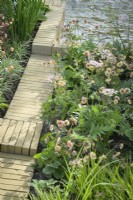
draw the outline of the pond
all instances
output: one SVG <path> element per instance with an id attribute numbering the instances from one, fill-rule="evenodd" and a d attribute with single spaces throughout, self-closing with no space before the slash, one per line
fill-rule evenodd
<path id="1" fill-rule="evenodd" d="M 70 21 L 75 18 L 79 20 L 79 25 L 80 27 L 78 33 L 83 35 L 84 40 L 85 39 L 89 37 L 87 36 L 93 35 L 96 41 L 97 40 L 99 39 L 105 42 L 116 38 L 122 37 L 125 41 L 128 39 L 133 40 L 133 0 L 68 0 L 66 4 L 65 17 L 65 24 L 66 24 Z"/>

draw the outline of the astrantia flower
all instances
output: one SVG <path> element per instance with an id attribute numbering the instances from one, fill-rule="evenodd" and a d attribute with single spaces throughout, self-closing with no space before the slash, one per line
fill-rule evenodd
<path id="1" fill-rule="evenodd" d="M 104 66 L 103 65 L 103 63 L 98 62 L 94 60 L 90 60 L 89 63 L 89 65 L 91 65 L 97 68 L 100 67 Z"/>
<path id="2" fill-rule="evenodd" d="M 47 79 L 47 82 L 52 83 L 54 80 L 55 75 L 54 77 L 54 75 L 50 75 Z"/>
<path id="3" fill-rule="evenodd" d="M 130 99 L 127 100 L 128 104 L 132 105 L 130 104 L 132 104 L 132 100 Z"/>
<path id="4" fill-rule="evenodd" d="M 117 99 L 116 99 L 113 101 L 116 106 L 118 103 L 119 103 Z"/>
<path id="5" fill-rule="evenodd" d="M 14 50 L 13 46 L 12 48 L 11 46 L 10 51 L 13 52 Z"/>
<path id="6" fill-rule="evenodd" d="M 124 63 L 121 61 L 117 63 L 117 67 L 122 67 Z"/>
<path id="7" fill-rule="evenodd" d="M 119 100 L 118 101 L 120 100 L 119 96 L 115 96 L 115 98 L 114 96 L 115 100 Z"/>
<path id="8" fill-rule="evenodd" d="M 113 96 L 113 95 L 118 93 L 119 92 L 113 89 L 102 87 L 99 89 L 99 93 L 100 93 L 107 96 Z"/>
<path id="9" fill-rule="evenodd" d="M 57 81 L 57 85 L 63 87 L 66 85 L 66 82 L 62 80 L 58 80 L 60 81 Z"/>
<path id="10" fill-rule="evenodd" d="M 120 61 L 124 61 L 126 58 L 126 56 L 122 54 L 118 54 L 120 55 L 118 57 Z"/>
<path id="11" fill-rule="evenodd" d="M 83 54 L 84 55 L 87 57 L 91 55 L 90 52 L 91 51 L 84 51 Z"/>
<path id="12" fill-rule="evenodd" d="M 122 88 L 118 91 L 122 94 L 125 94 L 125 90 L 126 89 Z"/>
<path id="13" fill-rule="evenodd" d="M 81 102 L 82 105 L 86 105 L 88 101 L 89 100 L 85 97 L 82 97 Z"/>
<path id="14" fill-rule="evenodd" d="M 92 152 L 90 152 L 89 157 L 92 159 L 96 159 L 96 153 Z"/>
<path id="15" fill-rule="evenodd" d="M 72 156 L 76 156 L 77 154 L 77 153 L 74 149 L 72 152 Z"/>
<path id="16" fill-rule="evenodd" d="M 130 88 L 125 88 L 125 93 L 128 94 L 132 91 L 131 90 Z"/>

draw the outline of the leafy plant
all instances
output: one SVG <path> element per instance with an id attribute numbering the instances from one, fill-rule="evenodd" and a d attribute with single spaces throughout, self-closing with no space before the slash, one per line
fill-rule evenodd
<path id="1" fill-rule="evenodd" d="M 12 17 L 13 21 L 12 28 L 10 29 L 10 33 L 12 38 L 17 38 L 22 41 L 25 41 L 30 39 L 32 35 L 32 33 L 38 20 L 42 20 L 41 21 L 46 19 L 45 14 L 47 10 L 48 12 L 48 6 L 45 5 L 44 1 L 40 0 L 6 0 L 6 4 L 4 0 L 1 6 L 1 3 L 0 6 L 0 10 L 2 11 L 7 14 L 7 18 L 11 19 Z M 4 8 L 5 10 L 3 11 L 3 4 L 5 4 Z"/>
<path id="2" fill-rule="evenodd" d="M 64 200 L 80 200 L 80 199 L 84 200 L 95 199 L 93 200 L 99 199 L 104 200 L 107 198 L 109 198 L 113 200 L 121 200 L 126 199 L 133 200 L 132 196 L 133 178 L 132 180 L 133 171 L 132 166 L 131 166 L 127 163 L 126 163 L 124 168 L 120 167 L 125 163 L 122 162 L 121 161 L 119 165 L 119 160 L 116 160 L 111 162 L 107 162 L 105 157 L 107 156 L 103 155 L 96 160 L 96 158 L 93 153 L 93 157 L 88 158 L 85 163 L 79 160 L 81 163 L 80 169 L 77 165 L 77 161 L 73 166 L 70 166 L 67 162 L 66 166 L 68 167 L 64 169 L 67 179 L 62 181 L 61 183 L 55 183 L 58 184 L 54 187 L 56 188 L 51 188 L 47 191 L 47 186 L 42 189 L 42 187 L 38 187 L 39 182 L 36 182 L 35 187 L 36 192 L 37 194 L 37 198 L 33 195 L 30 199 L 51 199 L 51 200 L 55 198 L 57 200 L 63 199 Z"/>

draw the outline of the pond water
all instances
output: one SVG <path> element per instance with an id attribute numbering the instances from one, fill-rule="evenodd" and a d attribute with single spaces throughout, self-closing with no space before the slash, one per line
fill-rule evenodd
<path id="1" fill-rule="evenodd" d="M 93 35 L 96 41 L 98 39 L 105 41 L 111 40 L 115 38 L 119 38 L 118 36 L 122 37 L 122 39 L 126 40 L 128 39 L 133 40 L 133 0 L 68 0 L 66 4 L 65 17 L 65 24 L 66 24 L 70 21 L 75 18 L 79 20 L 79 26 L 78 34 L 82 34 L 84 39 L 88 38 L 88 36 Z"/>

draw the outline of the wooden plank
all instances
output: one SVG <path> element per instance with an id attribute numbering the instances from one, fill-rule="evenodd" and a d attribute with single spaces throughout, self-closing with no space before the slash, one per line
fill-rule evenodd
<path id="1" fill-rule="evenodd" d="M 19 136 L 21 130 L 23 125 L 23 121 L 18 121 L 15 129 L 13 133 L 9 144 L 8 145 L 9 152 L 14 153 L 15 151 L 15 145 Z"/>
<path id="2" fill-rule="evenodd" d="M 19 107 L 32 108 L 37 109 L 41 107 L 41 104 L 34 104 L 36 103 L 29 104 L 25 104 L 25 102 L 21 101 L 14 101 L 16 100 L 12 101 L 11 105 L 10 103 L 10 108 L 14 108 L 15 107 L 19 109 Z"/>
<path id="3" fill-rule="evenodd" d="M 31 63 L 28 67 L 27 65 L 26 72 L 30 72 L 37 73 L 38 76 L 42 75 L 42 73 L 49 74 L 53 74 L 54 70 L 53 72 L 54 66 L 50 68 L 49 66 L 49 68 L 47 67 L 48 68 L 44 67 L 46 68 L 38 66 L 36 67 L 36 65 Z M 39 71 L 38 73 L 38 68 L 37 67 L 39 67 Z"/>
<path id="4" fill-rule="evenodd" d="M 14 98 L 12 99 L 17 100 L 21 100 L 25 102 L 26 103 L 34 102 L 35 103 L 43 103 L 47 96 L 43 97 L 36 97 L 36 99 L 32 97 L 28 98 L 24 97 L 20 95 L 18 96 L 14 96 Z"/>
<path id="5" fill-rule="evenodd" d="M 8 196 L 8 198 L 11 197 L 9 198 L 15 197 L 15 199 L 7 199 L 10 200 L 15 200 L 17 196 L 17 198 L 23 197 L 27 197 L 28 196 L 28 192 L 22 191 L 24 192 L 18 192 L 17 190 L 13 192 L 14 191 L 6 190 L 2 190 L 1 188 L 0 192 L 1 196 Z"/>
<path id="6" fill-rule="evenodd" d="M 34 136 L 36 125 L 36 123 L 31 123 L 29 129 L 28 133 L 25 139 L 22 149 L 22 155 L 29 155 L 30 153 L 30 147 L 32 140 Z"/>
<path id="7" fill-rule="evenodd" d="M 3 158 L 7 158 L 7 160 L 10 156 L 10 159 L 19 160 L 32 162 L 35 160 L 33 158 L 26 156 L 22 156 L 21 154 L 21 158 L 19 155 L 10 154 L 4 153 L 0 153 L 0 157 Z"/>
<path id="8" fill-rule="evenodd" d="M 7 191 L 5 190 L 9 191 L 7 190 L 14 191 L 15 194 L 17 192 L 15 191 L 23 192 L 27 192 L 28 194 L 29 190 L 29 187 L 23 186 L 11 185 L 5 184 L 1 184 L 1 190 L 3 190 Z"/>
<path id="9" fill-rule="evenodd" d="M 43 61 L 47 61 L 51 59 L 51 57 L 46 55 L 32 54 L 31 55 L 30 60 L 36 61 L 34 60 L 38 61 L 36 60 Z"/>
<path id="10" fill-rule="evenodd" d="M 0 126 L 0 143 L 1 143 L 4 137 L 10 123 L 10 120 L 9 119 L 5 119 L 2 124 L 2 126 Z"/>
<path id="11" fill-rule="evenodd" d="M 19 175 L 29 177 L 30 177 L 34 174 L 32 172 L 28 171 L 19 170 L 13 169 L 9 168 L 11 169 L 2 168 L 1 173 L 5 174 L 9 174 L 10 177 L 10 174 Z M 19 156 L 20 156 L 20 155 L 19 154 Z"/>
<path id="12" fill-rule="evenodd" d="M 33 172 L 34 171 L 33 167 L 29 166 L 20 165 L 7 163 L 1 163 L 1 168 L 13 169 L 17 170 L 28 171 Z"/>
<path id="13" fill-rule="evenodd" d="M 32 80 L 36 79 L 37 80 L 46 80 L 44 79 L 48 80 L 47 79 L 50 74 L 51 73 L 47 74 L 43 74 L 43 76 L 38 76 L 38 74 L 37 73 L 31 74 L 32 73 L 28 74 L 24 73 L 23 76 L 23 78 L 28 78 L 30 80 L 34 79 Z"/>
<path id="14" fill-rule="evenodd" d="M 8 179 L 4 179 L 2 178 L 1 180 L 1 184 L 7 185 L 11 186 L 9 185 L 17 186 L 21 186 L 28 187 L 30 185 L 28 181 L 24 180 L 14 180 L 8 177 Z"/>
<path id="15" fill-rule="evenodd" d="M 41 122 L 40 117 L 37 117 L 33 116 L 35 117 L 23 116 L 24 117 L 20 116 L 7 115 L 7 117 L 8 119 L 21 120 L 29 122 L 35 121 L 33 122 L 40 122 L 40 120 Z"/>
<path id="16" fill-rule="evenodd" d="M 15 95 L 23 95 L 23 96 L 27 95 L 27 99 L 30 95 L 30 97 L 34 95 L 36 96 L 37 95 L 39 97 L 45 95 L 45 90 L 38 91 L 32 90 L 29 89 L 28 91 L 26 90 L 18 89 Z M 48 90 L 47 89 L 47 91 L 48 91 Z"/>
<path id="17" fill-rule="evenodd" d="M 0 126 L 1 126 L 3 122 L 3 118 L 0 118 Z"/>
<path id="18" fill-rule="evenodd" d="M 26 104 L 36 104 L 34 105 L 38 104 L 42 104 L 44 101 L 45 99 L 46 101 L 47 97 L 45 97 L 41 99 L 35 99 L 31 98 L 33 99 L 29 98 L 28 99 L 24 97 L 25 98 L 22 97 L 14 96 L 13 101 L 17 102 L 15 101 L 20 102 L 22 102 Z M 5 117 L 4 116 L 4 118 L 5 118 Z"/>
<path id="19" fill-rule="evenodd" d="M 24 107 L 20 107 L 19 109 L 17 108 L 13 108 L 9 107 L 8 112 L 9 113 L 16 113 L 29 115 L 29 113 L 32 115 L 40 115 L 41 111 L 41 109 L 37 109 L 35 111 L 34 108 L 27 108 L 27 109 Z"/>
<path id="20" fill-rule="evenodd" d="M 27 114 L 22 113 L 18 113 L 14 112 L 15 113 L 11 112 L 8 112 L 6 115 L 7 119 L 9 115 L 10 116 L 17 116 L 15 117 L 19 116 L 17 117 L 27 118 L 32 121 L 32 119 L 33 121 L 35 117 L 38 117 L 39 118 L 38 114 L 29 114 L 25 113 Z M 23 118 L 22 120 L 24 121 Z"/>
<path id="21" fill-rule="evenodd" d="M 35 84 L 39 85 L 47 83 L 47 79 L 41 80 L 40 81 L 38 80 L 32 79 L 32 81 L 30 77 L 30 81 L 28 78 L 22 78 L 20 82 L 20 83 L 25 82 L 23 83 L 27 83 L 27 82 L 31 84 L 33 80 L 34 82 L 33 86 Z"/>
<path id="22" fill-rule="evenodd" d="M 22 180 L 23 182 L 23 180 L 27 182 L 31 181 L 31 177 L 30 176 L 26 176 L 13 174 L 4 173 L 4 175 L 2 172 L 1 177 L 3 179 L 9 179 L 10 176 L 10 179 L 15 180 Z"/>
<path id="23" fill-rule="evenodd" d="M 24 75 L 33 76 L 34 77 L 38 77 L 39 79 L 39 77 L 44 79 L 45 78 L 46 78 L 52 74 L 54 73 L 51 71 L 46 71 L 44 75 L 42 72 L 39 74 L 37 74 L 37 70 L 31 69 L 28 70 L 27 69 L 24 73 Z"/>
<path id="24" fill-rule="evenodd" d="M 3 195 L 5 196 L 1 195 L 0 195 L 0 200 L 24 200 L 24 198 L 20 198 L 14 197 L 16 198 L 9 196 L 5 195 L 7 196 Z"/>
<path id="25" fill-rule="evenodd" d="M 30 151 L 30 156 L 32 156 L 36 154 L 39 141 L 41 133 L 43 127 L 43 123 L 38 123 L 36 127 L 34 136 L 31 144 Z"/>
<path id="26" fill-rule="evenodd" d="M 17 122 L 16 120 L 11 120 L 7 130 L 4 137 L 2 142 L 1 143 L 1 151 L 4 152 L 8 152 L 8 144 L 10 140 L 14 130 L 15 130 L 15 129 Z"/>
<path id="27" fill-rule="evenodd" d="M 43 90 L 43 94 L 45 92 L 49 92 L 53 90 L 52 86 L 50 89 L 50 87 L 48 88 L 43 87 L 45 86 L 41 87 L 36 87 L 38 88 L 33 87 L 25 86 L 27 85 L 23 86 L 21 85 L 20 87 L 19 85 L 18 92 L 23 91 L 27 92 L 27 90 L 30 90 L 32 93 L 32 91 L 36 92 L 40 93 L 38 92 L 42 93 Z"/>
<path id="28" fill-rule="evenodd" d="M 21 104 L 16 102 L 14 105 L 13 103 L 9 105 L 11 106 L 8 108 L 13 109 L 17 109 L 18 110 L 23 108 L 28 109 L 29 108 L 33 109 L 34 112 L 34 110 L 38 111 L 41 107 L 41 105 L 36 106 L 38 105 L 29 105 Z"/>
<path id="29" fill-rule="evenodd" d="M 29 75 L 31 76 L 24 74 L 22 78 L 24 80 L 32 81 L 39 82 L 43 82 L 47 80 L 48 76 L 47 74 L 45 77 L 39 77 L 36 75 L 37 76 L 33 75 Z"/>
<path id="30" fill-rule="evenodd" d="M 53 88 L 53 83 L 48 83 L 48 79 L 47 82 L 41 83 L 36 82 L 36 84 L 30 84 L 32 83 L 27 81 L 25 82 L 22 81 L 20 86 L 25 87 L 33 87 L 42 89 L 49 88 L 47 89 L 52 88 Z"/>
<path id="31" fill-rule="evenodd" d="M 34 163 L 35 164 L 34 160 L 32 161 L 27 161 L 19 159 L 15 160 L 17 159 L 14 159 L 10 158 L 10 153 L 8 156 L 9 158 L 1 158 L 0 156 L 0 162 L 2 163 L 13 164 L 18 165 L 29 166 L 33 167 Z"/>
<path id="32" fill-rule="evenodd" d="M 24 122 L 19 136 L 17 142 L 15 146 L 15 154 L 22 154 L 22 146 L 23 144 L 28 131 L 29 130 L 30 122 Z"/>

